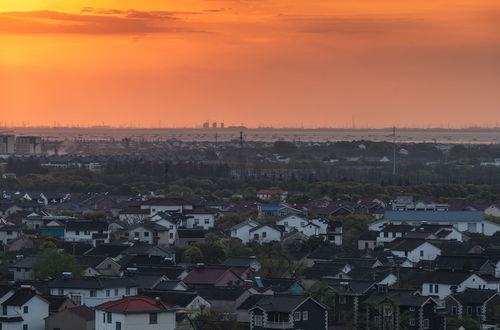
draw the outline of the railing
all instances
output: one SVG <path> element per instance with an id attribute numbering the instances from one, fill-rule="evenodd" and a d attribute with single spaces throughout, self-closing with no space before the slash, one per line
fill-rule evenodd
<path id="1" fill-rule="evenodd" d="M 265 328 L 276 329 L 292 329 L 293 327 L 293 323 L 288 321 L 278 322 L 267 321 L 263 323 Z"/>

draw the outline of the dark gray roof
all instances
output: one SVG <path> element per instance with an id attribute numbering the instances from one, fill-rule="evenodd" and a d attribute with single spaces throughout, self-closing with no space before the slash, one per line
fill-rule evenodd
<path id="1" fill-rule="evenodd" d="M 144 291 L 143 294 L 152 298 L 159 297 L 161 301 L 176 306 L 185 307 L 191 303 L 195 298 L 199 296 L 198 293 L 189 291 Z"/>
<path id="2" fill-rule="evenodd" d="M 200 296 L 207 300 L 226 301 L 234 301 L 242 295 L 247 289 L 239 287 L 234 288 L 224 287 L 205 287 L 203 288 L 197 288 L 196 290 Z"/>
<path id="3" fill-rule="evenodd" d="M 426 243 L 427 243 L 431 244 L 435 246 L 437 245 L 432 243 L 435 243 L 428 240 L 419 239 L 403 238 L 398 238 L 391 242 L 384 244 L 384 248 L 391 250 L 398 251 L 407 251 L 409 252 L 414 250 Z"/>
<path id="4" fill-rule="evenodd" d="M 53 281 L 49 284 L 49 288 L 65 288 L 98 289 L 111 288 L 134 287 L 138 287 L 137 283 L 131 279 L 126 277 L 78 277 L 80 278 L 68 279 L 57 279 Z"/>
<path id="5" fill-rule="evenodd" d="M 198 238 L 200 239 L 205 238 L 206 231 L 202 229 L 192 229 L 180 228 L 177 230 L 177 234 L 179 238 Z"/>
<path id="6" fill-rule="evenodd" d="M 222 263 L 224 265 L 234 267 L 248 267 L 252 264 L 251 263 L 256 261 L 255 257 L 244 257 L 246 256 L 238 257 L 232 257 L 230 256 L 225 259 Z"/>
<path id="7" fill-rule="evenodd" d="M 340 294 L 344 293 L 347 294 L 364 294 L 371 288 L 372 288 L 375 283 L 374 281 L 367 281 L 337 280 L 327 282 L 329 287 L 336 292 Z"/>
<path id="8" fill-rule="evenodd" d="M 30 293 L 16 292 L 1 305 L 10 306 L 22 306 L 34 297 L 37 295 L 34 293 Z"/>
<path id="9" fill-rule="evenodd" d="M 399 289 L 388 289 L 388 292 L 384 292 L 374 291 L 369 297 L 364 300 L 364 303 L 371 304 L 378 304 L 386 299 L 390 299 L 396 304 L 400 306 L 404 306 L 417 307 L 424 305 L 431 297 L 425 296 L 416 295 L 415 291 L 411 290 Z"/>
<path id="10" fill-rule="evenodd" d="M 108 229 L 108 223 L 104 221 L 68 221 L 66 224 L 66 230 L 69 231 L 86 231 L 84 230 L 93 231 L 107 231 Z"/>
<path id="11" fill-rule="evenodd" d="M 92 256 L 98 256 L 115 257 L 119 255 L 131 246 L 124 244 L 115 244 L 109 243 L 111 244 L 101 244 L 94 248 L 85 252 L 85 255 Z"/>
<path id="12" fill-rule="evenodd" d="M 249 296 L 237 307 L 237 310 L 248 310 L 258 303 L 260 300 L 266 297 L 266 295 L 258 294 L 253 294 Z"/>
<path id="13" fill-rule="evenodd" d="M 257 307 L 267 312 L 292 312 L 307 300 L 309 299 L 313 300 L 309 296 L 297 295 L 279 295 L 277 296 L 268 296 L 260 300 L 254 307 L 255 308 Z M 321 308 L 325 308 L 323 306 L 318 304 Z"/>
<path id="14" fill-rule="evenodd" d="M 489 299 L 494 295 L 498 294 L 496 290 L 478 289 L 466 289 L 465 291 L 453 294 L 452 296 L 457 300 L 463 305 L 482 305 L 485 301 Z"/>

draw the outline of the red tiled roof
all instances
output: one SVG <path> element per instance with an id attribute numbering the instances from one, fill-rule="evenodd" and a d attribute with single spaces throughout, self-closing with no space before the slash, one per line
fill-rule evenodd
<path id="1" fill-rule="evenodd" d="M 163 311 L 173 306 L 148 297 L 142 296 L 131 296 L 129 297 L 125 297 L 121 299 L 104 303 L 97 306 L 96 305 L 96 309 L 106 310 L 108 311 L 122 313 L 152 312 L 155 311 Z"/>

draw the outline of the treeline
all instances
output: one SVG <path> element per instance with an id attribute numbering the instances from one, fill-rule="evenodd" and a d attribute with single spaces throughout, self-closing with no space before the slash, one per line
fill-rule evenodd
<path id="1" fill-rule="evenodd" d="M 213 162 L 215 163 L 203 162 L 179 162 L 175 163 L 129 158 L 125 158 L 120 160 L 113 159 L 108 161 L 105 165 L 103 171 L 104 173 L 109 175 L 124 174 L 128 175 L 135 174 L 142 176 L 149 176 L 164 177 L 166 181 L 171 178 L 191 176 L 200 177 L 224 177 L 229 175 L 230 171 L 229 166 L 225 163 Z"/>

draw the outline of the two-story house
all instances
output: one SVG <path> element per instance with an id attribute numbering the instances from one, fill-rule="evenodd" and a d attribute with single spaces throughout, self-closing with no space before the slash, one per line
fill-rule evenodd
<path id="1" fill-rule="evenodd" d="M 249 310 L 250 320 L 250 329 L 254 330 L 273 329 L 328 329 L 328 312 L 326 307 L 309 296 L 295 295 L 278 295 L 276 296 L 268 296 L 261 299 Z"/>
<path id="2" fill-rule="evenodd" d="M 84 304 L 91 307 L 126 296 L 132 296 L 137 295 L 138 284 L 131 279 L 126 277 L 81 277 L 79 278 L 66 278 L 56 279 L 49 283 L 48 287 L 51 295 L 64 295 L 68 296 L 78 305 Z"/>
<path id="3" fill-rule="evenodd" d="M 70 221 L 66 222 L 65 226 L 64 237 L 64 241 L 75 242 L 88 242 L 95 246 L 104 243 L 109 243 L 109 234 L 108 223 L 104 221 L 80 220 L 76 221 Z"/>
<path id="4" fill-rule="evenodd" d="M 45 330 L 45 325 L 44 318 L 49 315 L 49 302 L 35 293 L 29 288 L 24 287 L 17 292 L 9 290 L 4 296 L 0 298 L 0 303 L 2 308 L 2 312 L 0 318 L 0 326 L 2 330 Z"/>
<path id="5" fill-rule="evenodd" d="M 95 322 L 96 330 L 172 330 L 176 329 L 176 312 L 178 309 L 160 300 L 144 296 L 134 296 L 130 297 L 124 297 L 120 299 L 107 302 L 96 306 L 96 315 Z"/>

